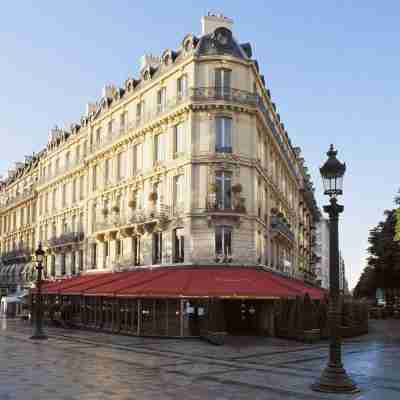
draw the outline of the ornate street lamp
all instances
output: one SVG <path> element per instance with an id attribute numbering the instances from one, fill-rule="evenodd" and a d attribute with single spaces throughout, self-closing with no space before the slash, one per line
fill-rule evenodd
<path id="1" fill-rule="evenodd" d="M 328 314 L 330 330 L 330 340 L 329 361 L 321 376 L 312 386 L 313 390 L 322 392 L 341 393 L 354 393 L 359 391 L 356 385 L 347 374 L 342 364 L 340 322 L 341 318 L 340 305 L 339 264 L 338 225 L 339 214 L 343 212 L 344 206 L 337 204 L 337 197 L 343 193 L 342 185 L 346 167 L 344 163 L 342 164 L 336 157 L 337 153 L 332 144 L 327 154 L 329 158 L 320 169 L 321 174 L 324 186 L 324 194 L 330 196 L 330 205 L 323 207 L 324 211 L 329 214 L 329 226 L 330 230 L 329 245 L 329 249 L 330 263 L 329 267 L 330 285 L 330 293 L 329 310 Z"/>
<path id="2" fill-rule="evenodd" d="M 43 324 L 42 319 L 43 315 L 42 304 L 42 299 L 41 290 L 42 278 L 43 262 L 45 253 L 42 248 L 42 244 L 40 242 L 36 251 L 35 251 L 37 275 L 36 286 L 36 296 L 35 309 L 34 328 L 33 335 L 30 339 L 41 340 L 47 339 L 47 337 L 43 331 Z"/>

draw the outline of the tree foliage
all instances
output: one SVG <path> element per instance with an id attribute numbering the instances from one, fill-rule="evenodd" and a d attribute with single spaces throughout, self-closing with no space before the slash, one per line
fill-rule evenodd
<path id="1" fill-rule="evenodd" d="M 354 297 L 374 297 L 377 288 L 400 288 L 400 241 L 397 240 L 400 234 L 400 210 L 393 209 L 384 211 L 384 221 L 379 222 L 377 226 L 370 230 L 368 242 L 369 242 L 367 264 L 354 290 Z M 396 196 L 395 201 L 396 205 L 400 205 L 400 196 Z"/>

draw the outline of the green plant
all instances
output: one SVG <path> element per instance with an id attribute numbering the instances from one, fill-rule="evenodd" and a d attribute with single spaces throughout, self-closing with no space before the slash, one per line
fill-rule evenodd
<path id="1" fill-rule="evenodd" d="M 238 183 L 232 186 L 232 192 L 235 193 L 241 193 L 243 189 L 242 185 L 239 183 Z"/>
<path id="2" fill-rule="evenodd" d="M 218 187 L 215 183 L 211 183 L 209 186 L 209 192 L 214 193 L 216 193 L 218 191 Z"/>
<path id="3" fill-rule="evenodd" d="M 157 192 L 151 192 L 149 195 L 149 201 L 154 202 L 155 204 L 156 200 L 157 202 L 158 196 Z"/>

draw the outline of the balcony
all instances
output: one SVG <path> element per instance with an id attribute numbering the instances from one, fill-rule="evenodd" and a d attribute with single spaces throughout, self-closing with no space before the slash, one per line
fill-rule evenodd
<path id="1" fill-rule="evenodd" d="M 69 163 L 69 164 L 57 169 L 57 170 L 49 174 L 43 175 L 40 177 L 39 182 L 40 185 L 44 184 L 73 170 L 79 166 L 80 164 L 81 166 L 81 160 L 77 161 L 74 161 Z"/>
<path id="2" fill-rule="evenodd" d="M 119 214 L 107 216 L 101 221 L 95 224 L 94 229 L 98 241 L 102 242 L 108 239 L 112 240 L 116 239 L 118 235 L 125 237 L 133 236 L 137 234 L 142 234 L 145 232 L 152 233 L 157 226 L 163 231 L 173 215 L 169 206 L 158 202 L 156 205 L 143 209 L 134 210 L 130 215 L 123 214 Z"/>
<path id="3" fill-rule="evenodd" d="M 82 232 L 68 232 L 56 237 L 53 237 L 48 240 L 46 244 L 46 247 L 55 250 L 62 247 L 71 246 L 75 245 L 83 241 L 84 237 L 84 233 Z"/>
<path id="4" fill-rule="evenodd" d="M 200 102 L 219 101 L 225 101 L 245 105 L 256 106 L 258 101 L 258 95 L 253 93 L 237 89 L 227 87 L 222 88 L 218 87 L 199 87 L 191 89 L 191 100 Z"/>
<path id="5" fill-rule="evenodd" d="M 293 243 L 295 238 L 294 234 L 292 231 L 290 226 L 284 217 L 285 216 L 277 215 L 272 215 L 271 218 L 271 230 L 274 234 L 278 235 L 291 243 Z"/>
<path id="6" fill-rule="evenodd" d="M 2 254 L 1 259 L 2 263 L 6 265 L 23 263 L 28 262 L 30 261 L 32 253 L 32 250 L 28 248 L 22 248 L 11 251 Z"/>
<path id="7" fill-rule="evenodd" d="M 206 205 L 205 212 L 207 215 L 209 224 L 211 224 L 212 220 L 219 218 L 227 218 L 232 220 L 238 224 L 240 224 L 240 220 L 246 212 L 246 200 L 244 197 L 234 196 L 232 203 L 229 207 L 225 206 L 223 203 L 218 201 L 215 193 L 209 193 L 206 199 Z"/>
<path id="8" fill-rule="evenodd" d="M 275 138 L 290 169 L 294 176 L 299 177 L 298 171 L 290 157 L 295 155 L 290 155 L 290 150 L 284 142 L 279 132 L 270 116 L 270 114 L 262 98 L 257 94 L 241 90 L 231 88 L 201 87 L 193 88 L 191 90 L 190 100 L 196 102 L 211 102 L 220 101 L 249 106 L 256 108 L 262 113 L 270 130 Z"/>

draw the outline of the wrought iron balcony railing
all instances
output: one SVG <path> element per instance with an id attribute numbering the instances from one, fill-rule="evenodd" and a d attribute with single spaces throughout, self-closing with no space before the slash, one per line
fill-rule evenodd
<path id="1" fill-rule="evenodd" d="M 94 227 L 94 232 L 99 232 L 111 230 L 115 230 L 120 228 L 153 222 L 165 222 L 172 218 L 173 214 L 170 206 L 163 204 L 158 204 L 153 207 L 149 207 L 145 209 L 139 209 L 134 211 L 130 214 L 114 214 L 109 215 L 102 220 L 96 223 Z"/>
<path id="2" fill-rule="evenodd" d="M 20 202 L 28 199 L 34 196 L 36 192 L 35 191 L 34 186 L 32 186 L 32 187 L 21 192 L 12 197 L 7 198 L 0 204 L 0 208 L 7 208 L 16 204 Z"/>
<path id="3" fill-rule="evenodd" d="M 62 234 L 62 235 L 50 238 L 46 243 L 47 247 L 53 248 L 56 247 L 60 247 L 81 242 L 84 238 L 84 233 L 82 232 L 70 232 Z"/>
<path id="4" fill-rule="evenodd" d="M 284 236 L 291 241 L 294 241 L 295 237 L 295 236 L 291 229 L 289 225 L 284 218 L 277 215 L 273 215 L 272 217 L 271 215 L 271 230 Z"/>
<path id="5" fill-rule="evenodd" d="M 31 249 L 27 248 L 20 248 L 22 249 L 18 249 L 10 251 L 1 255 L 1 260 L 3 264 L 7 265 L 12 264 L 16 264 L 29 261 L 31 257 L 33 251 Z"/>
<path id="6" fill-rule="evenodd" d="M 209 193 L 206 199 L 206 211 L 209 212 L 233 213 L 239 213 L 243 214 L 246 213 L 246 199 L 243 197 L 237 197 L 230 201 L 223 202 L 218 200 L 215 193 Z"/>

